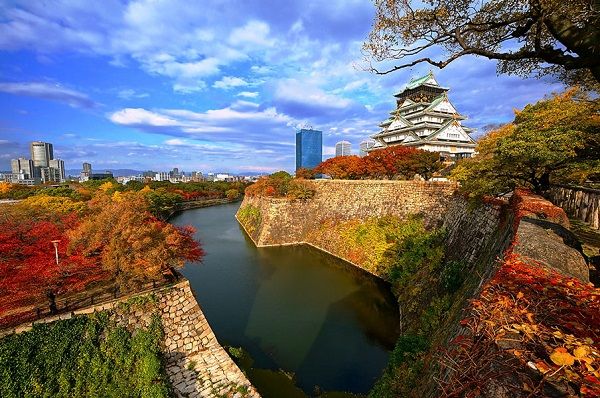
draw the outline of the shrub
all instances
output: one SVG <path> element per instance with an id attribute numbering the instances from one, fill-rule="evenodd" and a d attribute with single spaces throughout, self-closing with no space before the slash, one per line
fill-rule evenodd
<path id="1" fill-rule="evenodd" d="M 304 179 L 295 179 L 290 181 L 287 193 L 287 197 L 293 199 L 301 199 L 303 200 L 310 199 L 314 196 L 316 191 L 312 183 Z"/>
<path id="2" fill-rule="evenodd" d="M 35 325 L 31 331 L 6 337 L 0 341 L 0 397 L 20 397 L 24 396 L 47 397 L 52 396 L 69 397 L 170 397 L 170 389 L 160 352 L 160 342 L 162 338 L 162 330 L 159 318 L 154 317 L 149 328 L 138 330 L 133 334 L 109 321 L 106 312 L 93 315 L 76 317 L 72 319 L 46 324 Z"/>
<path id="3" fill-rule="evenodd" d="M 286 172 L 280 171 L 269 176 L 260 178 L 257 182 L 247 188 L 246 189 L 245 194 L 251 197 L 256 196 L 263 196 L 280 198 L 301 199 L 309 199 L 313 197 L 315 192 L 313 185 L 308 181 L 302 178 L 294 179 Z"/>
<path id="4" fill-rule="evenodd" d="M 240 192 L 236 189 L 230 189 L 225 192 L 226 198 L 230 200 L 234 200 L 239 198 L 240 194 Z"/>
<path id="5" fill-rule="evenodd" d="M 298 168 L 300 169 L 296 170 L 295 177 L 297 178 L 310 179 L 314 178 L 316 174 L 314 170 L 312 169 L 302 168 Z"/>
<path id="6" fill-rule="evenodd" d="M 250 234 L 254 233 L 257 229 L 261 223 L 262 219 L 260 208 L 256 207 L 249 204 L 239 209 L 237 216 L 239 220 L 244 226 L 248 232 Z"/>

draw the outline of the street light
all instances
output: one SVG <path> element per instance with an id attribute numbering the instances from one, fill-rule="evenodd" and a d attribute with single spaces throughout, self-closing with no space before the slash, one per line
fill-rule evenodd
<path id="1" fill-rule="evenodd" d="M 57 267 L 59 264 L 58 247 L 58 242 L 59 244 L 60 240 L 55 240 L 51 241 L 53 243 L 55 250 L 55 254 Z"/>

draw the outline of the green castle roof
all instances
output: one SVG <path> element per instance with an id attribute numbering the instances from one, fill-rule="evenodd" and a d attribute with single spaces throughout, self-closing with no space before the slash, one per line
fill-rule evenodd
<path id="1" fill-rule="evenodd" d="M 411 79 L 409 83 L 407 85 L 406 89 L 411 89 L 415 88 L 424 83 L 430 78 L 434 76 L 431 70 L 427 75 L 417 78 Z"/>

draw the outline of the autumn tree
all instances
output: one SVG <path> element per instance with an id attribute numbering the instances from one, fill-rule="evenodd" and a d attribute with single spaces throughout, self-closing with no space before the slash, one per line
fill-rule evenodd
<path id="1" fill-rule="evenodd" d="M 361 158 L 357 156 L 339 156 L 337 157 L 329 158 L 320 164 L 314 169 L 315 173 L 328 175 L 335 179 L 359 179 L 365 175 L 365 171 L 363 167 Z"/>
<path id="2" fill-rule="evenodd" d="M 240 192 L 236 189 L 231 189 L 225 192 L 225 194 L 227 199 L 230 200 L 235 200 L 239 198 L 240 196 Z"/>
<path id="3" fill-rule="evenodd" d="M 384 176 L 390 179 L 396 178 L 407 179 L 413 178 L 415 174 L 420 174 L 424 179 L 429 179 L 434 172 L 442 168 L 442 164 L 439 160 L 439 154 L 436 152 L 430 152 L 406 146 L 397 145 L 371 151 L 366 158 L 373 164 L 369 165 L 377 174 L 383 172 Z"/>
<path id="4" fill-rule="evenodd" d="M 120 200 L 115 200 L 107 195 L 100 194 L 89 203 L 90 214 L 83 220 L 77 228 L 69 233 L 71 240 L 70 247 L 71 251 L 80 251 L 87 257 L 98 257 L 104 269 L 111 273 L 119 286 L 129 288 L 144 282 L 175 275 L 175 269 L 180 268 L 188 261 L 200 261 L 203 251 L 193 236 L 194 230 L 190 227 L 178 227 L 155 218 L 148 210 L 148 204 L 143 194 L 129 192 L 120 194 Z"/>
<path id="5" fill-rule="evenodd" d="M 0 210 L 0 314 L 4 315 L 0 321 L 0 325 L 22 315 L 23 311 L 31 315 L 30 306 L 42 307 L 47 303 L 50 308 L 56 308 L 55 299 L 67 293 L 81 290 L 91 283 L 106 277 L 97 263 L 91 259 L 85 258 L 77 251 L 66 253 L 69 242 L 67 231 L 76 225 L 77 217 L 73 214 L 50 212 L 31 212 L 23 202 L 17 205 L 4 206 Z M 59 264 L 56 264 L 55 249 L 52 241 L 58 241 Z"/>
<path id="6" fill-rule="evenodd" d="M 420 2 L 408 0 L 374 0 L 376 13 L 373 29 L 364 47 L 367 57 L 375 61 L 398 60 L 400 64 L 385 70 L 371 69 L 377 73 L 383 74 L 424 63 L 443 68 L 455 60 L 466 55 L 475 55 L 498 60 L 498 72 L 522 75 L 537 74 L 555 74 L 570 83 L 589 84 L 597 88 L 600 81 L 600 8 L 596 0 L 583 0 L 565 1 L 543 0 L 507 1 L 497 0 L 481 2 L 472 0 L 466 1 L 445 0 Z M 435 58 L 438 49 L 445 50 L 445 56 Z"/>
<path id="7" fill-rule="evenodd" d="M 296 178 L 311 179 L 315 177 L 315 173 L 313 169 L 304 168 L 300 168 L 298 169 L 297 169 L 295 174 Z"/>
<path id="8" fill-rule="evenodd" d="M 151 212 L 155 216 L 164 219 L 183 199 L 182 195 L 172 192 L 170 192 L 163 188 L 161 188 L 154 190 L 149 189 L 147 190 L 141 190 L 140 193 L 145 197 L 147 204 L 147 210 Z"/>
<path id="9" fill-rule="evenodd" d="M 600 172 L 600 104 L 598 100 L 592 100 L 576 90 L 570 90 L 527 106 L 521 111 L 517 111 L 513 122 L 491 132 L 479 141 L 477 146 L 478 156 L 461 161 L 451 174 L 451 178 L 460 181 L 464 189 L 476 195 L 489 194 L 497 195 L 508 192 L 516 187 L 523 186 L 531 188 L 538 194 L 548 189 L 551 183 L 564 182 L 583 182 L 591 174 Z"/>

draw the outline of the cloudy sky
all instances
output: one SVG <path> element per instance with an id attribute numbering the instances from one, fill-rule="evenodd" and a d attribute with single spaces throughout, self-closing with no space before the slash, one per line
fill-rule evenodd
<path id="1" fill-rule="evenodd" d="M 28 155 L 28 141 L 42 140 L 54 143 L 55 156 L 65 160 L 67 169 L 78 169 L 84 161 L 92 162 L 94 169 L 119 168 L 166 170 L 175 166 L 185 170 L 248 172 L 294 169 L 294 132 L 298 126 L 310 125 L 324 132 L 324 154 L 331 155 L 335 142 L 348 139 L 356 152 L 359 142 L 377 131 L 377 126 L 394 107 L 394 95 L 412 77 L 427 73 L 430 68 L 425 65 L 383 76 L 365 72 L 360 48 L 371 28 L 374 12 L 371 0 L 248 0 L 244 1 L 210 0 L 195 1 L 155 0 L 50 1 L 38 0 L 14 1 L 0 0 L 0 170 L 10 170 L 10 158 Z M 495 62 L 477 58 L 465 58 L 435 73 L 441 84 L 451 87 L 450 99 L 469 119 L 465 124 L 483 131 L 487 126 L 512 120 L 512 111 L 561 88 L 549 81 L 495 75 Z"/>

